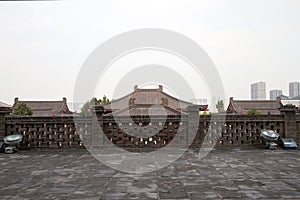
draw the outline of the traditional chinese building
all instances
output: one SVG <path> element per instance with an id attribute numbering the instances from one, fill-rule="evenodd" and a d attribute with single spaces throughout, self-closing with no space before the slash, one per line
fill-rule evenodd
<path id="1" fill-rule="evenodd" d="M 4 111 L 6 114 L 6 112 L 11 110 L 11 106 L 5 103 L 1 102 L 0 103 L 0 112 Z"/>
<path id="2" fill-rule="evenodd" d="M 21 103 L 25 103 L 28 107 L 32 109 L 33 113 L 32 117 L 33 116 L 36 117 L 40 117 L 59 116 L 66 116 L 74 114 L 69 110 L 67 103 L 67 99 L 65 98 L 64 97 L 62 101 L 21 101 L 17 98 L 15 98 L 15 101 L 13 107 L 12 105 L 12 109 L 13 109 L 17 108 L 20 104 Z"/>
<path id="3" fill-rule="evenodd" d="M 242 115 L 247 114 L 247 112 L 251 110 L 255 110 L 259 112 L 260 114 L 265 115 L 269 114 L 273 115 L 277 115 L 280 114 L 279 108 L 283 105 L 282 104 L 280 100 L 234 100 L 232 96 L 230 99 L 229 105 L 226 112 L 232 114 L 237 114 Z"/>
<path id="4" fill-rule="evenodd" d="M 168 94 L 163 91 L 163 87 L 161 85 L 156 89 L 142 89 L 135 86 L 133 92 L 121 98 L 112 101 L 104 105 L 103 106 L 105 111 L 105 115 L 112 115 L 110 114 L 121 116 L 128 116 L 161 115 L 177 115 L 186 114 L 188 105 L 189 106 L 195 105 L 193 103 L 187 102 L 176 98 Z M 199 111 L 208 111 L 208 105 L 200 105 Z"/>

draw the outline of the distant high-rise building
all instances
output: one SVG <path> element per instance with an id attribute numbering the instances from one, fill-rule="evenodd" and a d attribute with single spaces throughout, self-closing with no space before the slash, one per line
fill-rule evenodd
<path id="1" fill-rule="evenodd" d="M 289 97 L 291 98 L 296 97 L 300 95 L 300 82 L 290 82 L 289 85 Z"/>
<path id="2" fill-rule="evenodd" d="M 275 100 L 282 95 L 282 90 L 270 90 L 270 100 Z"/>
<path id="3" fill-rule="evenodd" d="M 254 100 L 266 100 L 266 83 L 261 81 L 256 83 L 251 84 L 251 99 Z"/>

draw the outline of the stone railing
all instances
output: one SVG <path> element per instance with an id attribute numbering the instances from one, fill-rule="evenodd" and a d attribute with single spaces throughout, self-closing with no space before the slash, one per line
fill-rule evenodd
<path id="1" fill-rule="evenodd" d="M 121 117 L 116 120 L 111 116 L 103 116 L 97 112 L 96 124 L 93 122 L 92 117 L 76 117 L 75 121 L 73 117 L 19 117 L 7 115 L 6 116 L 0 115 L 1 139 L 7 135 L 16 134 L 20 134 L 24 136 L 21 146 L 26 148 L 39 147 L 74 147 L 83 146 L 80 135 L 92 132 L 96 134 L 100 133 L 99 128 L 103 130 L 108 141 L 120 147 L 131 147 L 136 148 L 145 147 L 160 148 L 169 144 L 176 136 L 178 145 L 187 145 L 192 144 L 191 147 L 199 147 L 203 144 L 207 144 L 216 143 L 217 146 L 234 146 L 257 145 L 261 144 L 260 131 L 263 129 L 268 129 L 276 131 L 282 137 L 293 137 L 299 145 L 300 143 L 300 116 L 295 113 L 293 108 L 287 106 L 282 108 L 280 115 L 259 115 L 255 116 L 245 115 L 229 115 L 223 116 L 225 120 L 212 120 L 211 116 L 205 116 L 195 117 L 197 113 L 191 110 L 187 114 L 180 117 L 176 116 L 169 116 L 163 121 L 163 116 L 155 116 L 150 118 L 140 117 Z M 198 132 L 191 142 L 188 135 L 191 130 Z M 142 137 L 138 136 L 137 130 L 141 132 Z M 195 126 L 196 121 L 196 129 L 191 129 L 191 125 Z M 178 134 L 178 129 L 183 132 Z"/>

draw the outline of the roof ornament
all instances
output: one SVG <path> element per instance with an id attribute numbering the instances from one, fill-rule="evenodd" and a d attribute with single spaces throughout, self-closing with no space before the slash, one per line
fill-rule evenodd
<path id="1" fill-rule="evenodd" d="M 135 105 L 135 102 L 136 98 L 132 97 L 129 99 L 129 106 L 131 106 Z"/>
<path id="2" fill-rule="evenodd" d="M 159 85 L 159 87 L 158 91 L 163 91 L 163 86 L 161 85 Z"/>
<path id="3" fill-rule="evenodd" d="M 162 105 L 168 105 L 168 99 L 164 97 L 161 98 L 162 102 Z"/>

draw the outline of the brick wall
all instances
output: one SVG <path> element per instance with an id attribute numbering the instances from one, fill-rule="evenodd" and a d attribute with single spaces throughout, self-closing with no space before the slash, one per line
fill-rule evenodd
<path id="1" fill-rule="evenodd" d="M 10 117 L 6 117 L 6 122 L 5 127 L 6 131 L 5 135 L 18 134 L 23 135 L 23 140 L 21 144 L 21 147 L 58 147 L 65 147 L 82 146 L 82 143 L 80 139 L 80 134 L 88 130 L 88 123 L 85 130 L 77 130 L 75 126 L 76 125 L 73 120 L 73 117 L 12 117 L 8 116 Z M 82 123 L 87 123 L 90 121 L 82 119 Z M 83 124 L 81 127 L 85 127 Z"/>
<path id="2" fill-rule="evenodd" d="M 296 125 L 297 129 L 296 134 L 296 142 L 298 145 L 299 147 L 300 145 L 300 115 L 296 115 Z"/>
<path id="3" fill-rule="evenodd" d="M 5 130 L 6 118 L 5 116 L 11 112 L 11 108 L 7 107 L 0 107 L 0 139 L 2 139 L 5 135 Z"/>
<path id="4" fill-rule="evenodd" d="M 192 144 L 195 146 L 200 146 L 203 142 L 210 143 L 216 143 L 217 146 L 234 146 L 257 145 L 261 143 L 260 133 L 262 129 L 274 130 L 282 136 L 284 135 L 285 128 L 284 125 L 284 119 L 283 115 L 261 115 L 257 116 L 239 115 L 226 115 L 226 121 L 210 120 L 210 116 L 201 117 L 199 121 L 199 126 L 197 136 Z"/>
<path id="5" fill-rule="evenodd" d="M 174 117 L 169 117 L 166 119 L 162 119 L 158 116 L 151 119 L 151 124 L 150 122 L 150 118 L 145 118 L 133 117 L 129 119 L 128 117 L 120 117 L 116 120 L 112 117 L 103 117 L 103 130 L 107 138 L 113 143 L 117 146 L 122 147 L 134 147 L 132 148 L 144 147 L 159 148 L 165 146 L 171 142 L 176 136 L 176 144 L 180 145 L 184 145 L 187 131 L 187 119 L 183 117 L 182 118 Z"/>
<path id="6" fill-rule="evenodd" d="M 25 136 L 20 147 L 67 147 L 82 146 L 82 142 L 80 135 L 93 132 L 95 136 L 100 136 L 100 127 L 104 132 L 106 136 L 90 138 L 98 145 L 105 145 L 105 141 L 111 142 L 120 147 L 132 147 L 134 148 L 145 147 L 159 148 L 165 146 L 171 142 L 181 145 L 188 145 L 191 141 L 190 134 L 191 130 L 197 132 L 196 137 L 192 138 L 192 147 L 199 147 L 203 144 L 211 144 L 216 143 L 217 146 L 222 147 L 254 145 L 261 145 L 260 131 L 263 129 L 268 129 L 276 131 L 283 137 L 293 137 L 299 145 L 300 143 L 300 116 L 289 111 L 288 118 L 286 114 L 276 115 L 260 115 L 256 116 L 242 115 L 226 115 L 223 121 L 222 117 L 211 118 L 211 116 L 201 116 L 197 118 L 199 125 L 195 130 L 190 129 L 191 119 L 191 115 L 184 115 L 180 117 L 173 116 L 169 116 L 164 123 L 161 116 L 151 117 L 151 124 L 150 118 L 140 117 L 121 117 L 116 120 L 111 116 L 107 116 L 97 115 L 95 121 L 101 122 L 101 127 L 93 122 L 92 117 L 77 117 L 74 123 L 73 117 L 18 117 L 8 116 L 0 118 L 1 131 L 8 135 L 17 133 Z M 138 137 L 139 133 L 147 136 Z"/>

